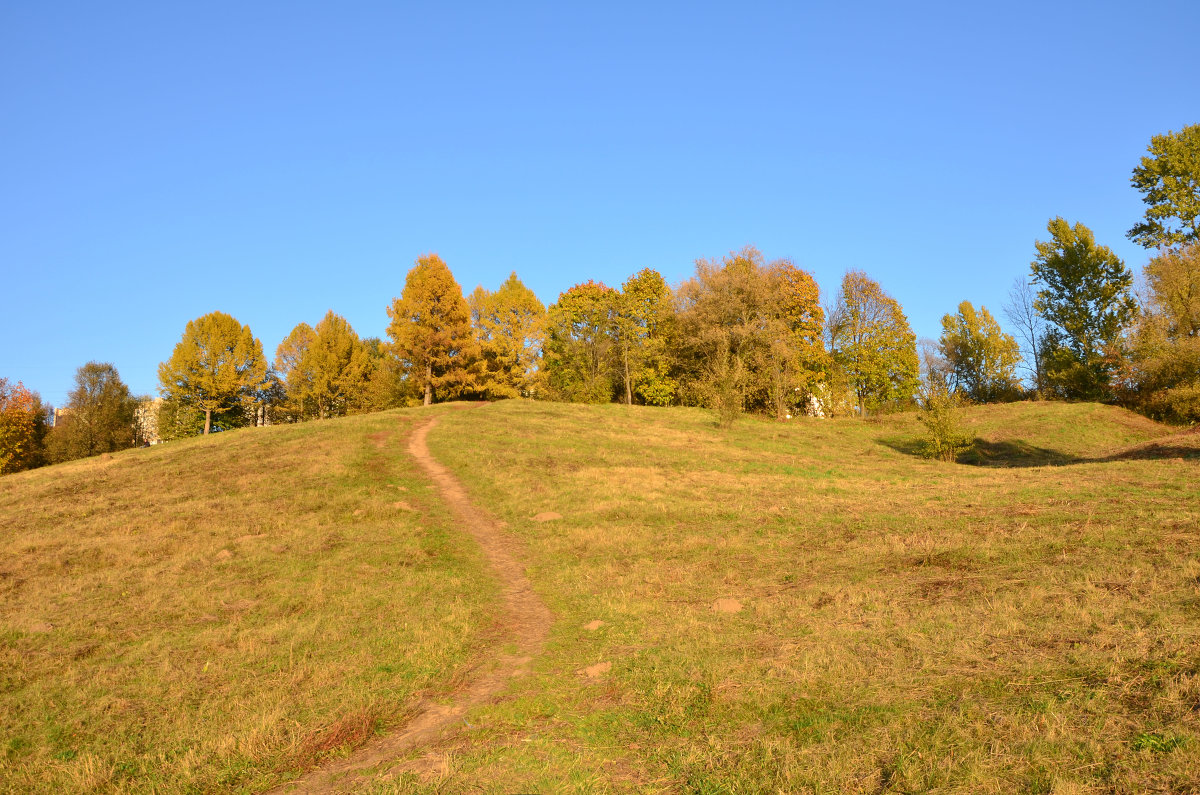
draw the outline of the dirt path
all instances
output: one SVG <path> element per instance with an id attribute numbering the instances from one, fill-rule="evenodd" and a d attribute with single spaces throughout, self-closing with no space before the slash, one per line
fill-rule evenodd
<path id="1" fill-rule="evenodd" d="M 493 520 L 473 505 L 459 481 L 430 454 L 426 442 L 427 434 L 438 422 L 436 417 L 417 426 L 410 438 L 408 450 L 421 468 L 432 480 L 462 529 L 467 531 L 481 547 L 493 571 L 502 584 L 503 613 L 498 624 L 505 642 L 516 644 L 516 654 L 504 654 L 497 649 L 487 665 L 472 672 L 465 687 L 457 693 L 450 704 L 421 703 L 415 716 L 391 735 L 375 740 L 350 756 L 315 770 L 303 778 L 274 789 L 272 793 L 334 793 L 352 791 L 362 772 L 386 763 L 418 747 L 431 744 L 452 731 L 452 725 L 460 722 L 469 710 L 488 701 L 503 690 L 510 679 L 528 674 L 530 661 L 541 651 L 552 622 L 552 613 L 533 590 L 522 565 L 510 552 L 511 542 Z"/>

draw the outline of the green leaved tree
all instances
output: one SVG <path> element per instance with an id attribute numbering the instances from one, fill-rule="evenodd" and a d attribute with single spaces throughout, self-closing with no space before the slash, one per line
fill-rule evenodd
<path id="1" fill-rule="evenodd" d="M 620 294 L 614 298 L 613 331 L 618 359 L 618 369 L 625 403 L 632 406 L 635 394 L 649 405 L 667 405 L 673 400 L 676 384 L 670 373 L 668 342 L 674 321 L 671 290 L 661 275 L 652 269 L 646 268 L 629 278 L 623 285 Z"/>
<path id="2" fill-rule="evenodd" d="M 188 322 L 183 335 L 169 359 L 159 365 L 160 392 L 165 402 L 184 409 L 198 410 L 204 414 L 203 434 L 208 434 L 212 429 L 214 413 L 234 411 L 248 412 L 269 383 L 267 368 L 260 341 L 252 335 L 250 328 L 223 312 L 214 312 Z"/>
<path id="3" fill-rule="evenodd" d="M 60 462 L 133 447 L 135 441 L 134 417 L 138 402 L 121 379 L 115 367 L 109 363 L 89 362 L 77 369 L 74 388 L 68 394 L 68 401 L 60 421 L 47 437 L 47 450 L 51 461 Z"/>
<path id="4" fill-rule="evenodd" d="M 912 401 L 919 383 L 919 366 L 915 336 L 898 302 L 882 290 L 880 285 L 859 271 L 850 271 L 845 274 L 828 322 L 829 348 L 834 363 L 842 371 L 851 390 L 859 413 L 889 405 L 905 405 Z"/>
<path id="5" fill-rule="evenodd" d="M 1062 397 L 1080 399 L 1100 399 L 1108 396 L 1113 366 L 1112 350 L 1136 312 L 1136 304 L 1131 293 L 1133 277 L 1122 261 L 1108 247 L 1097 244 L 1091 230 L 1081 223 L 1071 225 L 1059 216 L 1047 222 L 1051 240 L 1036 242 L 1037 258 L 1031 263 L 1032 281 L 1038 290 L 1034 306 L 1051 327 L 1042 347 L 1044 376 L 1050 388 Z"/>
<path id="6" fill-rule="evenodd" d="M 970 302 L 964 301 L 959 305 L 957 313 L 944 315 L 942 319 L 943 332 L 939 341 L 940 351 L 948 366 L 951 386 L 955 392 L 975 402 L 984 403 L 1016 397 L 1019 389 L 1016 368 L 1020 360 L 1020 347 L 1012 336 L 1003 332 L 997 322 L 984 306 L 977 311 Z"/>
<path id="7" fill-rule="evenodd" d="M 567 402 L 601 403 L 610 401 L 614 394 L 618 370 L 618 351 L 614 327 L 619 295 L 617 291 L 601 283 L 590 281 L 574 286 L 560 295 L 558 301 L 549 308 L 544 358 L 548 385 L 552 395 Z"/>
<path id="8" fill-rule="evenodd" d="M 1152 137 L 1147 156 L 1143 156 L 1139 166 L 1134 169 L 1131 183 L 1142 195 L 1147 208 L 1144 219 L 1126 234 L 1130 239 L 1148 248 L 1200 241 L 1200 124 L 1193 124 L 1180 130 Z"/>
<path id="9" fill-rule="evenodd" d="M 436 397 L 445 399 L 475 392 L 479 387 L 479 348 L 471 322 L 470 310 L 459 285 L 444 261 L 436 254 L 420 256 L 408 274 L 403 292 L 388 309 L 390 321 L 387 332 L 392 341 L 393 351 L 402 363 L 407 379 L 422 397 L 424 405 L 430 405 Z"/>

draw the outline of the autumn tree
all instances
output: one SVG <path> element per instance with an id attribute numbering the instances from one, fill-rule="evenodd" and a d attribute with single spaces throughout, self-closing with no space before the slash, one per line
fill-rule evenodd
<path id="1" fill-rule="evenodd" d="M 478 286 L 468 299 L 472 322 L 483 361 L 482 390 L 487 398 L 512 398 L 536 394 L 539 375 L 539 367 L 545 335 L 547 313 L 545 307 L 533 292 L 513 272 L 494 293 Z"/>
<path id="2" fill-rule="evenodd" d="M 592 403 L 608 402 L 613 398 L 617 369 L 617 352 L 614 324 L 619 292 L 601 283 L 589 281 L 574 286 L 560 295 L 558 301 L 549 308 L 544 356 L 547 381 L 552 394 L 561 399 L 573 402 Z"/>
<path id="3" fill-rule="evenodd" d="M 58 462 L 129 448 L 135 443 L 134 418 L 138 403 L 111 363 L 88 362 L 76 370 L 75 387 L 68 394 L 68 401 L 61 420 L 47 437 L 47 448 L 51 460 Z"/>
<path id="4" fill-rule="evenodd" d="M 21 471 L 41 465 L 44 459 L 44 441 L 48 427 L 47 410 L 37 393 L 27 389 L 19 380 L 14 386 L 5 378 L 0 378 L 0 475 Z"/>
<path id="5" fill-rule="evenodd" d="M 618 359 L 618 369 L 625 403 L 632 406 L 635 394 L 645 402 L 654 405 L 667 405 L 673 400 L 676 384 L 670 373 L 670 361 L 668 353 L 668 340 L 673 324 L 672 292 L 661 275 L 652 269 L 646 268 L 631 276 L 623 285 L 619 295 L 614 296 L 613 331 Z"/>
<path id="6" fill-rule="evenodd" d="M 1152 137 L 1147 156 L 1143 156 L 1139 166 L 1134 169 L 1131 183 L 1140 192 L 1147 207 L 1144 219 L 1126 234 L 1130 239 L 1149 249 L 1200 241 L 1200 124 L 1194 124 L 1173 132 Z"/>
<path id="7" fill-rule="evenodd" d="M 1147 263 L 1144 270 L 1148 296 L 1126 342 L 1128 355 L 1121 363 L 1120 378 L 1124 399 L 1153 417 L 1184 422 L 1200 422 L 1200 242 L 1183 246 L 1176 250 L 1164 249 Z"/>
<path id="8" fill-rule="evenodd" d="M 461 289 L 443 260 L 436 253 L 419 257 L 414 267 L 409 271 L 401 297 L 394 299 L 388 310 L 390 321 L 387 332 L 409 380 L 422 396 L 424 405 L 431 405 L 436 395 L 444 399 L 471 392 L 479 387 L 478 346 L 471 323 L 470 311 Z"/>
<path id="9" fill-rule="evenodd" d="M 322 419 L 347 413 L 363 404 L 372 365 L 368 350 L 346 320 L 331 310 L 313 329 L 301 322 L 281 343 L 276 354 L 276 368 L 286 384 L 287 403 L 300 417 Z"/>
<path id="10" fill-rule="evenodd" d="M 188 322 L 181 340 L 168 360 L 159 365 L 160 391 L 165 401 L 184 409 L 196 409 L 204 413 L 203 434 L 211 432 L 214 413 L 249 410 L 261 391 L 268 385 L 267 368 L 260 341 L 251 334 L 251 329 L 224 312 L 214 312 Z"/>
<path id="11" fill-rule="evenodd" d="M 850 271 L 845 274 L 828 322 L 829 347 L 834 362 L 844 372 L 860 414 L 888 404 L 904 404 L 912 399 L 918 384 L 919 366 L 916 350 L 916 339 L 898 302 L 884 291 L 879 284 L 860 271 Z"/>
<path id="12" fill-rule="evenodd" d="M 1034 306 L 1051 327 L 1042 346 L 1045 374 L 1050 386 L 1061 396 L 1070 398 L 1097 399 L 1108 393 L 1112 362 L 1106 355 L 1134 315 L 1136 304 L 1131 294 L 1132 276 L 1121 260 L 1108 247 L 1097 244 L 1091 230 L 1080 222 L 1072 226 L 1059 216 L 1048 223 L 1051 240 L 1036 242 L 1037 258 L 1031 263 L 1032 281 L 1038 290 Z"/>
<path id="13" fill-rule="evenodd" d="M 939 341 L 940 351 L 947 361 L 952 389 L 969 400 L 982 403 L 1000 400 L 1014 395 L 1018 388 L 1015 372 L 1020 356 L 1018 343 L 1011 335 L 1004 333 L 985 306 L 978 310 L 969 302 L 965 301 L 959 304 L 957 313 L 944 315 L 942 321 L 943 332 Z"/>
<path id="14" fill-rule="evenodd" d="M 805 401 L 825 369 L 821 330 L 824 316 L 813 277 L 785 260 L 766 262 L 758 250 L 750 246 L 719 261 L 698 260 L 694 277 L 681 285 L 676 301 L 679 322 L 678 353 L 685 389 L 703 403 L 714 407 L 725 421 L 741 410 L 761 411 L 783 419 Z"/>

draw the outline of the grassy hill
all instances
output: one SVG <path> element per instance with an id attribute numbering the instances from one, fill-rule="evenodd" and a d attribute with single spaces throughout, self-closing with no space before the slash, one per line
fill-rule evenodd
<path id="1" fill-rule="evenodd" d="M 440 408 L 429 446 L 524 549 L 530 579 L 556 616 L 547 650 L 496 704 L 475 710 L 425 766 L 380 770 L 362 788 L 372 792 L 542 791 L 747 792 L 1131 792 L 1200 790 L 1200 435 L 1173 431 L 1121 410 L 1097 405 L 1021 404 L 973 408 L 967 420 L 982 442 L 970 466 L 927 461 L 914 454 L 919 427 L 911 416 L 856 420 L 741 421 L 725 432 L 703 411 L 507 402 L 465 411 Z M 403 438 L 422 411 L 414 409 L 293 427 L 246 430 L 7 477 L 0 481 L 0 531 L 10 552 L 0 559 L 0 789 L 260 790 L 402 718 L 419 691 L 451 695 L 472 660 L 490 648 L 498 588 L 404 453 Z"/>

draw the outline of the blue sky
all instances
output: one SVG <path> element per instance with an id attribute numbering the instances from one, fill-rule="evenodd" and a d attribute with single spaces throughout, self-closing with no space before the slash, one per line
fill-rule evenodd
<path id="1" fill-rule="evenodd" d="M 901 302 L 918 336 L 938 336 L 941 316 L 965 299 L 998 310 L 1012 281 L 1025 273 L 1050 216 L 1085 222 L 1137 272 L 1147 255 L 1123 236 L 1144 210 L 1128 179 L 1153 135 L 1200 122 L 1200 3 L 594 3 L 4 3 L 0 4 L 0 376 L 22 380 L 54 404 L 64 403 L 76 368 L 89 360 L 112 361 L 135 393 L 149 393 L 188 319 L 219 309 L 250 325 L 269 355 L 293 326 L 335 310 L 365 336 L 383 336 L 389 306 L 418 254 L 438 251 L 468 293 L 478 284 L 494 289 L 513 270 L 548 304 L 572 284 L 592 278 L 616 285 L 642 267 L 654 267 L 673 283 L 690 276 L 694 263 L 753 243 L 769 257 L 790 257 L 832 295 L 845 269 L 864 269 Z"/>

